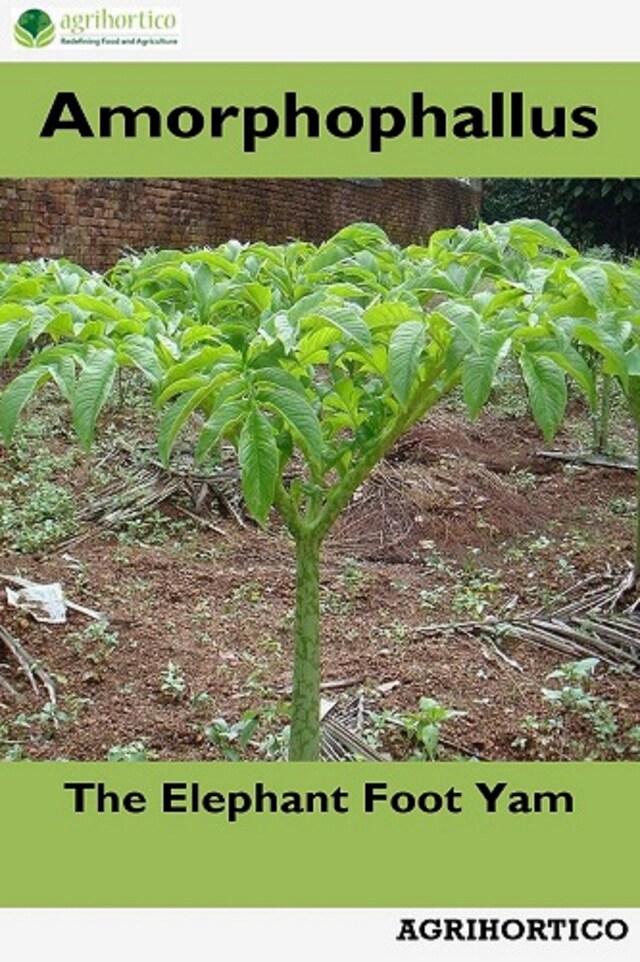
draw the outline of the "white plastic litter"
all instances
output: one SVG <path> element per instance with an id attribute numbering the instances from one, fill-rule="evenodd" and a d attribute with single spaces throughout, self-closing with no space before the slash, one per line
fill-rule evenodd
<path id="1" fill-rule="evenodd" d="M 61 584 L 56 582 L 51 584 L 34 584 L 15 590 L 7 586 L 5 590 L 8 605 L 28 612 L 33 618 L 39 622 L 50 624 L 61 624 L 66 622 L 66 605 Z"/>

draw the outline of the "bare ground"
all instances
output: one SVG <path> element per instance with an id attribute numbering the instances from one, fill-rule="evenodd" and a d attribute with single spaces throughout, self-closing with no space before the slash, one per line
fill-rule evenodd
<path id="1" fill-rule="evenodd" d="M 382 754 L 407 759 L 414 748 L 397 722 L 416 710 L 422 696 L 463 714 L 442 723 L 440 757 L 494 759 L 634 758 L 638 747 L 632 730 L 640 721 L 640 678 L 625 666 L 598 665 L 593 679 L 585 684 L 602 711 L 557 709 L 541 691 L 559 684 L 546 677 L 565 660 L 556 652 L 507 637 L 500 642 L 461 630 L 421 633 L 423 626 L 503 615 L 505 610 L 532 611 L 590 573 L 623 568 L 632 555 L 633 474 L 622 470 L 568 467 L 535 454 L 542 444 L 530 420 L 488 414 L 472 425 L 453 410 L 432 418 L 406 436 L 360 491 L 325 547 L 322 589 L 324 681 L 340 683 L 326 694 L 342 700 L 362 695 L 368 736 Z M 0 546 L 0 572 L 42 582 L 61 581 L 68 598 L 105 612 L 108 629 L 95 629 L 88 618 L 72 611 L 65 626 L 46 626 L 7 606 L 0 585 L 0 622 L 56 680 L 58 706 L 52 713 L 42 689 L 36 696 L 8 650 L 0 648 L 0 758 L 101 760 L 135 744 L 145 757 L 172 760 L 279 757 L 292 668 L 293 553 L 291 543 L 276 523 L 265 533 L 206 502 L 204 516 L 218 533 L 180 512 L 194 507 L 183 494 L 163 503 L 160 512 L 113 532 L 92 521 L 82 540 L 36 553 L 12 550 L 10 534 Z M 106 473 L 126 478 L 132 457 L 107 446 L 88 461 L 76 454 L 54 480 L 72 490 L 77 512 L 91 502 Z M 231 727 L 253 710 L 260 715 L 248 745 L 240 749 Z M 71 446 L 62 427 L 41 441 L 61 456 Z M 10 452 L 0 455 L 5 478 L 17 469 Z M 613 732 L 603 732 L 602 718 L 613 720 Z M 567 434 L 558 443 L 572 445 Z"/>

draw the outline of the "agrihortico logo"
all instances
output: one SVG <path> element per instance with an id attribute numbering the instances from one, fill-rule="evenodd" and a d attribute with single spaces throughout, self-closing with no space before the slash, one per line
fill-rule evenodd
<path id="1" fill-rule="evenodd" d="M 62 7 L 50 8 L 48 12 L 37 9 L 13 11 L 14 30 L 13 35 L 14 42 L 21 47 L 40 48 L 47 46 L 55 40 L 56 47 L 86 47 L 108 49 L 115 47 L 126 47 L 179 46 L 181 38 L 181 16 L 178 8 L 160 7 Z"/>
<path id="2" fill-rule="evenodd" d="M 55 36 L 55 26 L 48 13 L 39 9 L 30 9 L 23 12 L 14 23 L 14 39 L 21 46 L 29 48 L 42 48 L 51 44 Z"/>

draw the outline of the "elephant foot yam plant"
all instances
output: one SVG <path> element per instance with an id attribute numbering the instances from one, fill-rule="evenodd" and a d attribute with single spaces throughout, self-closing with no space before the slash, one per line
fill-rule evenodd
<path id="1" fill-rule="evenodd" d="M 165 463 L 187 422 L 196 432 L 195 457 L 211 463 L 223 445 L 236 452 L 246 507 L 261 527 L 278 512 L 295 544 L 296 563 L 291 760 L 317 760 L 320 740 L 320 571 L 322 543 L 359 486 L 402 434 L 459 385 L 470 416 L 476 416 L 489 397 L 500 365 L 509 354 L 518 359 L 535 420 L 548 439 L 559 427 L 567 401 L 567 374 L 594 401 L 593 375 L 579 347 L 587 345 L 630 392 L 640 373 L 640 349 L 629 344 L 637 331 L 633 308 L 640 298 L 639 284 L 616 264 L 585 261 L 554 229 L 538 221 L 520 220 L 469 230 L 459 228 L 436 233 L 426 246 L 397 247 L 375 224 L 352 224 L 320 246 L 298 241 L 277 246 L 229 242 L 211 250 L 167 251 L 123 258 L 103 279 L 60 261 L 6 267 L 0 275 L 0 357 L 30 355 L 22 371 L 5 388 L 0 399 L 0 426 L 8 444 L 21 409 L 40 386 L 52 381 L 70 403 L 76 431 L 85 446 L 90 445 L 98 417 L 112 389 L 119 367 L 136 368 L 147 382 L 152 399 L 161 411 L 157 440 Z"/>

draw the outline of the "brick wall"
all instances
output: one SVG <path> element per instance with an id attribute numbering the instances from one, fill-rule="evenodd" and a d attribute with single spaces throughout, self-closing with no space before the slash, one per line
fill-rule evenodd
<path id="1" fill-rule="evenodd" d="M 67 257 L 90 269 L 107 269 L 126 248 L 140 251 L 152 246 L 181 248 L 217 244 L 233 237 L 243 241 L 264 240 L 275 243 L 292 237 L 321 242 L 347 223 L 359 220 L 373 221 L 384 227 L 395 241 L 404 244 L 424 240 L 436 228 L 472 223 L 479 207 L 479 188 L 455 179 L 310 180 L 268 179 L 147 179 L 36 179 L 14 180 L 0 179 L 0 261 L 16 261 L 38 257 Z"/>

